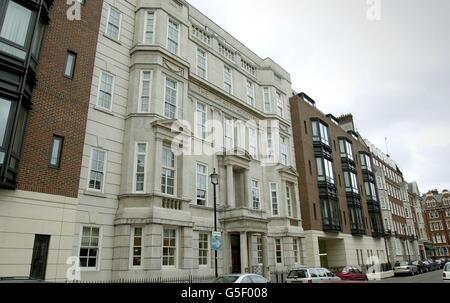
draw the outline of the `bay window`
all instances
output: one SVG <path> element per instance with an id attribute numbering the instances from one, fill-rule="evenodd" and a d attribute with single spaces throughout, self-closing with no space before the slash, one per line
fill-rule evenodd
<path id="1" fill-rule="evenodd" d="M 360 153 L 361 166 L 363 170 L 364 169 L 365 169 L 372 172 L 373 171 L 372 169 L 371 158 L 368 154 L 364 153 Z"/>
<path id="2" fill-rule="evenodd" d="M 223 74 L 224 80 L 224 89 L 227 93 L 232 94 L 232 87 L 233 89 L 232 81 L 233 77 L 232 76 L 232 70 L 230 67 L 226 66 L 224 66 L 224 76 Z"/>
<path id="3" fill-rule="evenodd" d="M 256 129 L 254 128 L 250 128 L 248 129 L 249 139 L 249 152 L 253 159 L 258 159 L 258 134 Z"/>
<path id="4" fill-rule="evenodd" d="M 325 181 L 330 183 L 335 184 L 335 182 L 333 164 L 330 160 L 323 158 L 316 158 L 317 170 L 318 180 L 321 181 Z"/>
<path id="5" fill-rule="evenodd" d="M 253 180 L 252 181 L 252 187 L 251 192 L 252 190 L 252 195 L 253 209 L 258 210 L 259 210 L 261 205 L 260 202 L 260 192 L 259 181 Z"/>
<path id="6" fill-rule="evenodd" d="M 280 148 L 281 164 L 284 165 L 288 165 L 288 139 L 284 137 L 280 137 L 281 142 L 280 143 Z"/>
<path id="7" fill-rule="evenodd" d="M 165 228 L 163 229 L 162 258 L 162 266 L 167 267 L 176 267 L 176 263 L 177 257 L 176 258 L 177 248 L 177 230 L 172 228 Z"/>
<path id="8" fill-rule="evenodd" d="M 141 227 L 133 227 L 132 229 L 131 240 L 131 247 L 130 262 L 131 268 L 141 268 L 143 264 L 142 260 L 143 254 L 143 228 Z"/>
<path id="9" fill-rule="evenodd" d="M 367 198 L 373 200 L 373 201 L 377 201 L 377 196 L 376 191 L 375 184 L 371 182 L 365 182 L 365 190 Z"/>
<path id="10" fill-rule="evenodd" d="M 320 142 L 329 146 L 329 142 L 328 127 L 323 123 L 319 121 L 313 121 L 312 123 L 313 141 L 318 142 Z"/>
<path id="11" fill-rule="evenodd" d="M 272 109 L 271 98 L 270 88 L 268 87 L 263 87 L 263 93 L 264 109 L 265 113 L 271 113 Z"/>
<path id="12" fill-rule="evenodd" d="M 250 80 L 247 80 L 246 83 L 246 93 L 247 103 L 252 106 L 254 107 L 255 106 L 254 85 Z"/>
<path id="13" fill-rule="evenodd" d="M 208 175 L 207 177 L 208 168 L 207 166 L 199 163 L 197 163 L 197 171 L 196 184 L 197 190 L 196 188 L 197 196 L 197 205 L 204 206 L 208 205 L 207 204 L 207 183 Z"/>
<path id="14" fill-rule="evenodd" d="M 347 158 L 351 160 L 354 160 L 352 148 L 352 143 L 345 139 L 341 139 L 339 140 L 340 152 L 341 158 Z"/>
<path id="15" fill-rule="evenodd" d="M 338 201 L 327 199 L 322 199 L 321 201 L 322 215 L 322 222 L 325 230 L 333 230 L 337 231 L 340 230 L 340 211 L 338 203 Z"/>
<path id="16" fill-rule="evenodd" d="M 168 78 L 166 78 L 165 89 L 165 101 L 164 114 L 167 118 L 171 119 L 174 119 L 176 115 L 177 101 L 177 82 Z"/>
<path id="17" fill-rule="evenodd" d="M 225 117 L 224 126 L 224 146 L 226 151 L 234 149 L 234 130 L 235 132 L 234 125 L 234 120 L 226 118 Z"/>
<path id="18" fill-rule="evenodd" d="M 7 145 L 8 137 L 10 136 L 7 135 L 8 127 L 8 123 L 10 119 L 12 104 L 12 102 L 8 100 L 1 98 L 0 99 L 0 165 L 3 164 L 8 144 Z"/>
<path id="19" fill-rule="evenodd" d="M 278 116 L 283 117 L 284 117 L 284 106 L 283 95 L 282 97 L 281 93 L 277 92 L 276 94 L 277 102 L 277 112 Z"/>
<path id="20" fill-rule="evenodd" d="M 179 40 L 179 24 L 174 21 L 171 18 L 168 22 L 168 28 L 167 47 L 168 51 L 176 55 L 178 54 Z"/>
<path id="21" fill-rule="evenodd" d="M 31 31 L 29 30 L 33 15 L 33 12 L 29 9 L 13 1 L 9 1 L 6 8 L 6 12 L 3 19 L 3 23 L 1 27 L 0 36 L 1 39 L 0 44 L 0 50 L 8 53 L 23 60 L 26 56 L 26 52 L 25 50 Z M 0 6 L 4 6 L 4 2 Z"/>
<path id="22" fill-rule="evenodd" d="M 357 194 L 359 193 L 359 189 L 357 179 L 356 174 L 353 172 L 344 171 L 344 180 L 345 184 L 346 192 L 352 192 Z"/>
<path id="23" fill-rule="evenodd" d="M 152 72 L 150 71 L 141 71 L 140 88 L 139 106 L 138 111 L 141 113 L 148 113 L 150 110 L 151 85 Z"/>
<path id="24" fill-rule="evenodd" d="M 204 140 L 206 139 L 206 132 L 207 114 L 206 105 L 202 103 L 198 102 L 197 101 L 196 114 L 196 136 L 201 139 Z"/>
<path id="25" fill-rule="evenodd" d="M 144 41 L 143 39 L 144 44 L 153 44 L 154 42 L 154 29 L 155 13 L 152 11 L 148 11 L 145 13 L 144 30 Z"/>
<path id="26" fill-rule="evenodd" d="M 135 186 L 134 191 L 140 193 L 145 192 L 146 172 L 147 149 L 147 143 L 138 143 L 136 144 L 135 167 L 135 178 L 134 182 Z"/>

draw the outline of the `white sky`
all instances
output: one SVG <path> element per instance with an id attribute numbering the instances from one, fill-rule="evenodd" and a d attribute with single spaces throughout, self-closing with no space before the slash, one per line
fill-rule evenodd
<path id="1" fill-rule="evenodd" d="M 389 154 L 398 163 L 407 181 L 417 181 L 422 192 L 432 189 L 450 189 L 450 89 L 450 0 L 381 0 L 380 21 L 370 21 L 367 16 L 370 0 L 193 0 L 187 1 L 194 6 L 261 57 L 270 57 L 290 73 L 295 91 L 306 93 L 315 100 L 322 111 L 337 116 L 347 113 L 353 113 L 357 130 L 381 149 L 386 150 L 384 137 L 388 137 Z"/>

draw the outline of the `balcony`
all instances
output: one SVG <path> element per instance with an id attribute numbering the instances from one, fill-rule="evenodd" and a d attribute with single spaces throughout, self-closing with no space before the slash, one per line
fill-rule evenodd
<path id="1" fill-rule="evenodd" d="M 352 235 L 355 236 L 362 236 L 366 235 L 366 231 L 362 228 L 352 227 L 351 232 Z"/>

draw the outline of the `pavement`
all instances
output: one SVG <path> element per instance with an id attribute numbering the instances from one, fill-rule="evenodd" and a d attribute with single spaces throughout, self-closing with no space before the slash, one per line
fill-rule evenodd
<path id="1" fill-rule="evenodd" d="M 368 283 L 449 283 L 450 285 L 450 281 L 448 282 L 444 282 L 442 278 L 443 271 L 442 270 L 438 270 L 436 271 L 430 272 L 413 276 L 402 276 L 394 277 L 376 281 L 371 281 Z"/>

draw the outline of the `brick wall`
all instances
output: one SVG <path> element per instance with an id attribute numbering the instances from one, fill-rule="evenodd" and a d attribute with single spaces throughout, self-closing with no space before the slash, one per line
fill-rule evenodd
<path id="1" fill-rule="evenodd" d="M 87 117 L 95 56 L 103 1 L 87 1 L 82 7 L 81 21 L 69 21 L 66 16 L 66 12 L 69 6 L 63 1 L 55 1 L 50 13 L 51 20 L 44 37 L 37 74 L 38 83 L 32 95 L 33 108 L 29 113 L 23 146 L 22 155 L 17 181 L 19 190 L 24 190 L 73 197 L 78 196 L 79 180 Z M 49 161 L 53 135 L 64 136 L 64 143 L 60 169 L 49 168 Z M 63 76 L 65 64 L 67 49 L 77 53 L 77 59 L 73 79 L 68 79 Z"/>

